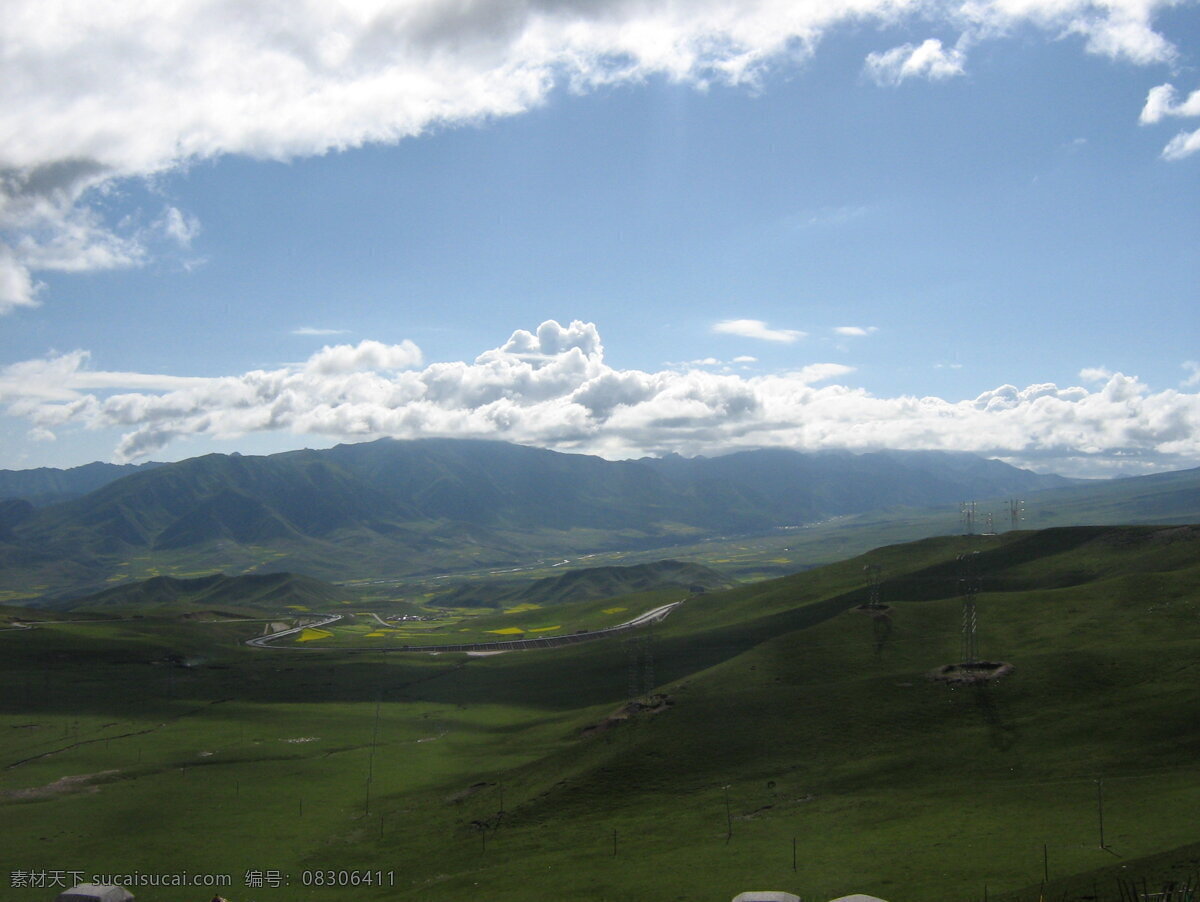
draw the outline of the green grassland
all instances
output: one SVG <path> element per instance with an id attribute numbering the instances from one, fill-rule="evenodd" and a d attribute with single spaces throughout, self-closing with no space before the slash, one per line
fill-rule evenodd
<path id="1" fill-rule="evenodd" d="M 662 624 L 631 638 L 475 659 L 453 654 L 320 653 L 245 648 L 246 624 L 156 618 L 0 632 L 0 847 L 7 870 L 76 869 L 91 873 L 223 873 L 235 881 L 221 893 L 232 900 L 461 899 L 726 900 L 744 889 L 771 887 L 822 900 L 857 890 L 898 902 L 982 899 L 1037 900 L 1046 863 L 1054 898 L 1117 900 L 1116 874 L 1162 880 L 1200 856 L 1195 814 L 1200 802 L 1200 527 L 1098 527 L 926 539 L 791 576 L 691 598 Z M 1016 668 L 996 683 L 952 688 L 925 676 L 959 656 L 958 555 L 975 551 L 983 580 L 978 605 L 981 651 Z M 303 886 L 304 871 L 387 871 L 395 886 Z M 882 567 L 886 618 L 864 614 L 868 564 Z M 186 902 L 205 891 L 144 888 L 138 902 Z M 289 887 L 245 887 L 247 870 L 290 874 Z M 11 888 L 5 899 L 51 899 L 51 890 Z M 1100 849 L 1096 781 L 1103 777 L 1105 841 Z M 542 613 L 488 615 L 498 623 Z"/>

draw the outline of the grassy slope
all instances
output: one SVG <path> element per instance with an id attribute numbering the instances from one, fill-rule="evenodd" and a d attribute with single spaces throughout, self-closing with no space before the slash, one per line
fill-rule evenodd
<path id="1" fill-rule="evenodd" d="M 1195 529 L 1072 529 L 989 537 L 935 539 L 876 551 L 867 560 L 885 567 L 884 600 L 893 606 L 889 631 L 849 608 L 866 598 L 861 560 L 689 601 L 648 642 L 654 682 L 674 706 L 583 738 L 579 731 L 618 709 L 631 681 L 649 677 L 644 647 L 615 642 L 492 658 L 256 653 L 235 645 L 236 625 L 157 622 L 45 628 L 6 643 L 0 736 L 0 791 L 43 786 L 66 775 L 118 771 L 98 779 L 97 789 L 34 800 L 6 799 L 2 844 L 11 867 L 219 871 L 278 868 L 298 876 L 303 867 L 395 869 L 396 889 L 226 890 L 230 899 L 531 899 L 726 899 L 746 888 L 772 886 L 820 899 L 859 890 L 901 902 L 969 899 L 1037 886 L 1046 844 L 1053 876 L 1089 872 L 1118 861 L 1096 847 L 1095 776 L 1105 776 L 1107 842 L 1129 863 L 1195 842 L 1193 814 L 1200 799 L 1195 672 L 1200 663 L 1200 539 Z M 958 655 L 954 557 L 979 549 L 985 582 L 979 605 L 982 652 L 1015 663 L 1016 673 L 992 687 L 954 690 L 927 682 L 922 674 Z M 183 670 L 149 663 L 170 652 L 207 657 L 206 666 Z M 78 742 L 82 745 L 14 767 L 8 764 Z M 144 890 L 138 900 L 165 902 L 178 896 Z M 43 898 L 45 892 L 10 890 L 13 900 Z"/>
<path id="2" fill-rule="evenodd" d="M 262 615 L 264 611 L 274 614 L 289 608 L 302 611 L 332 609 L 358 594 L 303 575 L 282 573 L 229 576 L 219 573 L 188 579 L 179 579 L 161 576 L 118 586 L 87 596 L 56 603 L 52 607 L 62 610 L 79 611 L 155 613 L 161 615 L 209 610 Z"/>

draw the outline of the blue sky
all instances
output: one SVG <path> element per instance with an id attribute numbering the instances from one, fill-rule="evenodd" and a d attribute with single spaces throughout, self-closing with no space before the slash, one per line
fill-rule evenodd
<path id="1" fill-rule="evenodd" d="M 215 450 L 257 453 L 387 436 L 484 436 L 617 458 L 669 452 L 714 454 L 745 447 L 966 449 L 1044 470 L 1096 476 L 1200 465 L 1200 39 L 1200 8 L 1194 3 L 815 4 L 699 0 L 688 9 L 660 2 L 426 2 L 259 6 L 238 21 L 216 2 L 194 0 L 164 14 L 124 8 L 95 22 L 78 22 L 54 4 L 30 4 L 8 30 L 0 102 L 0 332 L 1 467 L 70 466 L 93 460 L 175 459 Z"/>

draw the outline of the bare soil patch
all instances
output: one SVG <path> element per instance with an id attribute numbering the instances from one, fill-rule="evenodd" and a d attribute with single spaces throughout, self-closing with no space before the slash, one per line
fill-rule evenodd
<path id="1" fill-rule="evenodd" d="M 589 725 L 581 729 L 580 735 L 585 736 L 596 735 L 636 716 L 659 714 L 670 709 L 674 704 L 674 699 L 667 694 L 656 694 L 644 700 L 637 700 L 629 702 L 597 724 Z"/>
<path id="2" fill-rule="evenodd" d="M 1013 672 L 1015 666 L 1006 662 L 973 662 L 943 665 L 927 675 L 931 680 L 956 685 L 983 683 L 1001 678 Z"/>
<path id="3" fill-rule="evenodd" d="M 44 799 L 77 792 L 85 792 L 94 793 L 99 791 L 99 786 L 93 784 L 121 772 L 114 769 L 88 774 L 68 775 L 43 786 L 6 791 L 2 794 L 8 798 L 23 800 Z"/>

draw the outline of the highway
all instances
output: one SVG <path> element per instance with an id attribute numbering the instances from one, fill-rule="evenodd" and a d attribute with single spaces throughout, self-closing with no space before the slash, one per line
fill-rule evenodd
<path id="1" fill-rule="evenodd" d="M 497 652 L 559 647 L 604 638 L 661 621 L 684 601 L 681 600 L 654 608 L 630 620 L 611 627 L 563 635 L 479 643 L 469 643 L 446 645 L 364 646 L 311 647 L 279 646 L 270 643 L 308 628 L 320 628 L 341 619 L 342 615 L 334 614 L 322 615 L 325 619 L 308 623 L 282 631 L 246 640 L 246 645 L 262 649 L 341 652 L 437 653 L 452 652 Z"/>
<path id="2" fill-rule="evenodd" d="M 246 645 L 257 648 L 277 648 L 267 643 L 302 631 L 307 628 L 320 628 L 342 619 L 342 614 L 324 614 L 319 616 L 324 619 L 313 621 L 307 621 L 298 626 L 273 633 L 253 638 L 245 641 Z"/>

